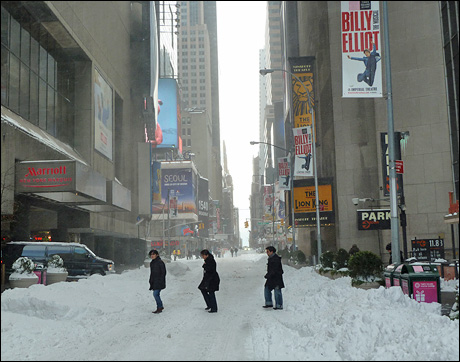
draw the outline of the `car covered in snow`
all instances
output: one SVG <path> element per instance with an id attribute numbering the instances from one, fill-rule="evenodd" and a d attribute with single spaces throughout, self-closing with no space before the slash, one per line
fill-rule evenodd
<path id="1" fill-rule="evenodd" d="M 37 266 L 44 266 L 53 255 L 59 255 L 64 262 L 64 266 L 67 270 L 68 274 L 68 280 L 73 280 L 86 277 L 95 274 L 105 275 L 109 273 L 115 273 L 114 261 L 99 257 L 84 244 L 63 242 L 37 242 L 15 241 L 6 244 L 2 251 L 7 277 L 12 273 L 12 264 L 20 257 L 27 257 L 33 261 Z"/>

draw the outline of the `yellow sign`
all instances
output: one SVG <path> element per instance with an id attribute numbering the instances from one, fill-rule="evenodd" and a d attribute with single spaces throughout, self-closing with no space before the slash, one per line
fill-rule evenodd
<path id="1" fill-rule="evenodd" d="M 299 213 L 316 212 L 316 197 L 315 186 L 307 186 L 303 187 L 294 187 L 294 212 Z M 331 185 L 319 185 L 318 188 L 319 196 L 318 194 L 319 208 L 320 211 L 333 211 L 332 202 L 332 192 Z"/>

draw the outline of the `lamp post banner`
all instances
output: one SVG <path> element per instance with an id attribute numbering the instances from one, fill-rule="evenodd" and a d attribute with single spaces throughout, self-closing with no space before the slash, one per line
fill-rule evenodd
<path id="1" fill-rule="evenodd" d="M 294 137 L 295 153 L 294 176 L 314 176 L 313 170 L 312 153 L 312 137 L 311 126 L 306 126 L 308 127 L 293 128 Z"/>
<path id="2" fill-rule="evenodd" d="M 342 54 L 342 65 L 343 97 L 352 98 L 378 98 L 382 97 L 382 73 L 380 60 L 381 56 L 379 1 L 341 1 L 341 8 Z"/>
<path id="3" fill-rule="evenodd" d="M 287 157 L 280 157 L 282 158 L 278 158 L 278 175 L 279 189 L 282 190 L 290 190 L 290 165 L 289 158 Z"/>
<path id="4" fill-rule="evenodd" d="M 292 107 L 294 114 L 294 128 L 309 126 L 312 126 L 312 120 L 315 102 L 314 91 L 314 65 L 315 57 L 311 56 L 307 56 L 305 57 L 289 57 L 290 70 L 295 76 L 291 75 L 292 97 Z M 307 88 L 307 91 L 304 86 L 304 84 Z"/>
<path id="5" fill-rule="evenodd" d="M 263 217 L 264 221 L 272 221 L 273 217 L 273 202 L 274 204 L 273 198 L 273 194 L 272 185 L 268 185 L 264 186 L 264 215 Z"/>

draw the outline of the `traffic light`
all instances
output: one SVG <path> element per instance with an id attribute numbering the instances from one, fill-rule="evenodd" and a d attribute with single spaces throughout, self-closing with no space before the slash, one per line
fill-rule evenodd
<path id="1" fill-rule="evenodd" d="M 249 226 L 249 222 L 247 221 L 245 221 L 245 228 L 248 228 Z"/>
<path id="2" fill-rule="evenodd" d="M 281 219 L 281 226 L 284 226 L 284 219 Z"/>

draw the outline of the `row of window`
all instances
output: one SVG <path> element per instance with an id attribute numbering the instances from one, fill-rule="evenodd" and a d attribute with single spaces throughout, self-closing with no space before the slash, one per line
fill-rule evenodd
<path id="1" fill-rule="evenodd" d="M 185 78 L 185 79 L 189 77 L 189 74 L 185 72 L 184 71 L 181 75 L 181 78 Z M 199 83 L 206 83 L 206 79 L 199 79 Z M 191 73 L 192 77 L 196 77 L 196 72 L 193 72 Z"/>
<path id="2" fill-rule="evenodd" d="M 59 132 L 65 142 L 72 144 L 71 132 L 74 112 L 73 107 L 71 86 L 74 74 L 73 68 L 69 68 L 69 64 L 59 63 L 47 50 L 44 44 L 50 44 L 52 40 L 50 35 L 40 29 L 40 23 L 26 24 L 31 31 L 27 29 L 15 19 L 11 15 L 3 6 L 1 12 L 1 85 L 2 89 L 1 96 L 1 103 L 30 122 L 38 126 L 52 135 L 57 136 Z M 64 126 L 58 131 L 56 119 Z"/>
<path id="3" fill-rule="evenodd" d="M 184 58 L 180 61 L 182 61 L 182 63 L 188 63 L 188 58 Z M 196 63 L 196 58 L 190 58 L 190 62 L 192 63 Z M 199 58 L 199 62 L 203 62 L 206 60 L 203 58 Z"/>
<path id="4" fill-rule="evenodd" d="M 190 49 L 197 49 L 196 44 L 190 44 Z M 199 45 L 198 43 L 198 48 L 205 48 L 204 43 L 200 43 Z M 182 44 L 182 49 L 188 49 L 188 45 L 186 44 Z"/>
<path id="5" fill-rule="evenodd" d="M 182 54 L 182 56 L 188 56 L 188 52 L 187 51 L 183 51 Z M 196 56 L 196 51 L 191 51 L 190 54 L 192 56 Z M 205 55 L 205 51 L 199 51 L 199 55 Z"/>

